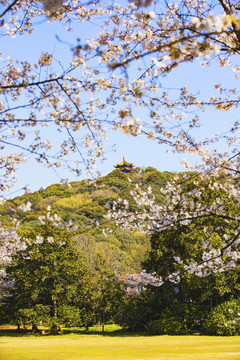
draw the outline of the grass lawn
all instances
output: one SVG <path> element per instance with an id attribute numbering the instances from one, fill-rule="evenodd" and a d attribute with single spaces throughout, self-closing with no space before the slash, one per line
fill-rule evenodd
<path id="1" fill-rule="evenodd" d="M 240 360 L 240 336 L 232 337 L 189 336 L 155 336 L 133 335 L 129 334 L 108 332 L 104 335 L 91 333 L 92 334 L 78 334 L 72 333 L 64 335 L 50 336 L 31 336 L 33 335 L 18 336 L 0 331 L 0 360 L 105 360 L 119 359 L 124 360 L 140 360 L 144 359 L 149 360 L 155 359 L 164 360 Z"/>

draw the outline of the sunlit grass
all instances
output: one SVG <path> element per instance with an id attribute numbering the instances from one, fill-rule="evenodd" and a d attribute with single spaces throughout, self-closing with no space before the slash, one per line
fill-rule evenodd
<path id="1" fill-rule="evenodd" d="M 49 336 L 26 336 L 20 337 L 4 335 L 0 337 L 0 360 L 84 360 L 109 360 L 113 359 L 130 360 L 153 360 L 151 359 L 163 360 L 240 360 L 240 337 L 220 337 L 198 336 L 147 336 L 108 332 L 104 335 L 92 333 L 101 329 L 95 328 L 90 335 L 70 333 L 65 335 Z M 110 326 L 108 330 L 114 330 Z"/>

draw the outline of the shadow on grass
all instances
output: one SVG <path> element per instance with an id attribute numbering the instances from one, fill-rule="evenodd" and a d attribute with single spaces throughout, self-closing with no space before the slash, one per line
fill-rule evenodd
<path id="1" fill-rule="evenodd" d="M 124 329 L 112 331 L 107 331 L 103 332 L 98 330 L 94 330 L 74 329 L 63 329 L 61 333 L 54 335 L 47 331 L 43 333 L 34 333 L 30 331 L 32 330 L 22 329 L 18 330 L 8 329 L 0 329 L 0 337 L 34 337 L 55 336 L 61 336 L 73 334 L 76 335 L 100 335 L 106 337 L 129 337 L 146 336 L 150 336 L 152 335 L 142 332 L 131 332 L 128 330 L 124 330 Z"/>
<path id="2" fill-rule="evenodd" d="M 28 330 L 23 329 L 19 330 L 5 329 L 0 329 L 0 337 L 5 337 L 3 336 L 10 337 L 22 337 L 30 335 L 32 336 L 35 334 L 30 334 L 30 331 Z"/>
<path id="3" fill-rule="evenodd" d="M 146 336 L 150 336 L 152 335 L 142 332 L 132 332 L 128 330 L 120 329 L 122 330 L 108 331 L 104 331 L 104 332 L 97 330 L 75 330 L 67 329 L 62 332 L 65 334 L 70 334 L 89 335 L 98 335 L 112 337 L 127 337 Z"/>
<path id="4" fill-rule="evenodd" d="M 110 327 L 106 326 L 106 331 L 102 332 L 99 326 L 96 330 L 96 328 L 91 328 L 87 330 L 83 328 L 63 328 L 61 332 L 56 334 L 52 334 L 49 330 L 45 329 L 38 333 L 34 333 L 29 329 L 19 329 L 21 330 L 14 329 L 10 329 L 6 327 L 0 327 L 0 337 L 36 337 L 53 336 L 76 335 L 99 335 L 105 337 L 145 337 L 151 337 L 156 335 L 144 332 L 132 332 L 128 329 L 114 329 Z M 201 334 L 194 332 L 191 332 L 183 334 L 179 334 L 180 336 L 184 335 L 185 336 L 198 336 Z"/>

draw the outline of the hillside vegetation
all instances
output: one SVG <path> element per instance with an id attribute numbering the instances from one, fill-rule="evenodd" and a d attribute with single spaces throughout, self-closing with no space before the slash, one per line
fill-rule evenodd
<path id="1" fill-rule="evenodd" d="M 108 224 L 104 216 L 107 212 L 106 203 L 110 204 L 119 198 L 126 199 L 129 203 L 130 208 L 138 210 L 131 196 L 130 191 L 138 184 L 146 188 L 150 186 L 155 197 L 158 202 L 165 200 L 159 190 L 162 187 L 173 177 L 174 173 L 166 172 L 160 172 L 150 166 L 146 168 L 136 168 L 130 173 L 126 174 L 116 169 L 106 176 L 99 178 L 96 183 L 89 181 L 77 181 L 66 184 L 55 184 L 35 192 L 26 194 L 8 201 L 0 206 L 0 218 L 3 226 L 8 226 L 12 218 L 19 220 L 19 229 L 26 230 L 38 226 L 39 222 L 38 218 L 45 209 L 49 206 L 55 211 L 60 214 L 64 221 L 71 221 L 78 226 L 78 234 L 76 238 L 79 249 L 84 253 L 88 264 L 94 266 L 95 256 L 99 254 L 104 257 L 112 270 L 117 270 L 121 273 L 132 272 L 139 272 L 141 269 L 141 264 L 149 247 L 149 239 L 147 235 L 138 232 L 132 233 L 116 229 L 106 237 L 103 232 L 104 227 L 111 228 L 112 224 Z M 31 210 L 25 211 L 21 211 L 21 204 L 31 203 Z M 100 226 L 96 228 L 95 223 L 100 222 Z"/>

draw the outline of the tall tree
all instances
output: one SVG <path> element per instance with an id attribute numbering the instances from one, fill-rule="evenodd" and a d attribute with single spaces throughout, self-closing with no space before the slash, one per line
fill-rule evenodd
<path id="1" fill-rule="evenodd" d="M 151 249 L 148 257 L 143 265 L 148 272 L 155 272 L 163 277 L 163 284 L 159 291 L 152 286 L 151 307 L 155 308 L 155 320 L 168 311 L 176 315 L 183 321 L 185 329 L 194 328 L 200 328 L 203 320 L 215 306 L 233 298 L 237 299 L 239 296 L 239 280 L 240 272 L 239 261 L 236 261 L 234 266 L 223 271 L 223 266 L 220 271 L 215 268 L 209 270 L 208 261 L 203 268 L 195 262 L 198 258 L 202 260 L 203 233 L 195 227 L 195 223 L 183 228 L 178 227 L 167 229 L 159 233 L 155 233 L 151 238 Z M 195 263 L 195 271 L 190 271 L 185 262 Z M 219 240 L 218 235 L 213 232 L 211 236 L 216 245 Z M 222 259 L 218 257 L 219 266 Z"/>
<path id="2" fill-rule="evenodd" d="M 60 306 L 80 304 L 84 307 L 84 300 L 88 287 L 87 277 L 88 273 L 82 257 L 74 245 L 72 238 L 73 233 L 70 226 L 63 224 L 59 216 L 48 211 L 46 215 L 39 218 L 41 223 L 36 229 L 28 231 L 21 235 L 21 241 L 25 244 L 25 248 L 20 250 L 15 254 L 11 263 L 7 269 L 7 274 L 12 277 L 14 284 L 7 302 L 12 309 L 14 314 L 21 309 L 30 309 L 39 304 L 50 307 L 52 320 L 55 327 L 58 321 L 58 310 Z"/>
<path id="3" fill-rule="evenodd" d="M 176 175 L 174 179 L 168 183 L 166 189 L 161 189 L 162 193 L 166 196 L 162 204 L 157 204 L 149 189 L 146 191 L 136 187 L 132 194 L 140 210 L 135 212 L 128 211 L 127 207 L 121 201 L 113 210 L 109 210 L 108 218 L 112 219 L 124 229 L 139 230 L 153 234 L 152 241 L 152 250 L 150 254 L 161 269 L 162 253 L 168 252 L 169 265 L 165 260 L 163 271 L 165 277 L 174 282 L 179 280 L 181 270 L 202 277 L 214 272 L 229 270 L 233 269 L 239 265 L 240 254 L 239 247 L 240 239 L 239 204 L 239 189 L 238 176 L 227 176 L 223 173 L 219 175 L 199 174 Z M 164 241 L 166 236 L 168 242 Z"/>
<path id="4" fill-rule="evenodd" d="M 123 302 L 124 296 L 124 291 L 122 286 L 118 280 L 115 273 L 112 271 L 104 257 L 99 252 L 96 256 L 95 264 L 93 285 L 94 287 L 93 301 L 94 305 L 93 310 L 95 314 L 96 318 L 102 325 L 102 332 L 104 332 L 104 328 L 107 321 L 116 319 L 116 316 L 119 315 L 121 306 Z"/>

